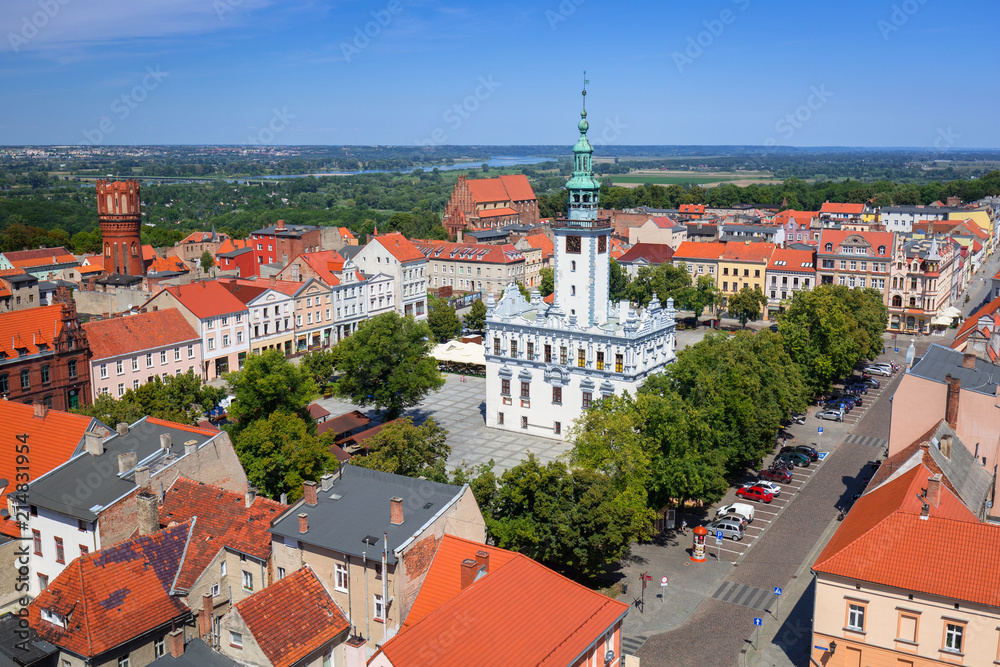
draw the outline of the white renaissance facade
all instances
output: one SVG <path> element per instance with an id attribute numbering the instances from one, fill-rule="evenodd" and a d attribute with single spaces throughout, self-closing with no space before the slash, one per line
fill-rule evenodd
<path id="1" fill-rule="evenodd" d="M 593 401 L 615 394 L 634 393 L 648 376 L 675 360 L 675 314 L 671 299 L 664 309 L 655 297 L 646 309 L 639 312 L 627 302 L 612 303 L 609 298 L 610 238 L 613 228 L 610 220 L 597 218 L 600 185 L 591 172 L 592 148 L 586 136 L 588 127 L 585 108 L 579 126 L 581 136 L 574 148 L 574 174 L 566 186 L 569 193 L 568 218 L 552 223 L 555 237 L 553 304 L 545 304 L 536 289 L 528 301 L 513 282 L 507 286 L 498 302 L 488 297 L 484 343 L 487 381 L 486 423 L 489 427 L 566 440 L 571 425 Z"/>

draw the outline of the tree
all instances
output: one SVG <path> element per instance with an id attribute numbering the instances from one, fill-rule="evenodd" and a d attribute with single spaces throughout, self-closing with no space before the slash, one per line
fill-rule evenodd
<path id="1" fill-rule="evenodd" d="M 309 374 L 318 387 L 322 387 L 330 383 L 335 369 L 335 354 L 332 350 L 326 349 L 320 349 L 308 352 L 300 357 L 299 366 Z"/>
<path id="2" fill-rule="evenodd" d="M 744 287 L 737 293 L 729 297 L 727 308 L 730 315 L 740 321 L 741 326 L 745 328 L 747 322 L 758 320 L 767 304 L 767 299 L 761 290 L 756 287 Z"/>
<path id="3" fill-rule="evenodd" d="M 451 449 L 446 440 L 447 432 L 436 424 L 433 418 L 428 418 L 421 426 L 414 426 L 411 419 L 404 418 L 399 422 L 389 423 L 365 443 L 369 451 L 367 456 L 352 458 L 352 465 L 413 477 L 421 477 L 446 483 L 448 480 L 445 465 Z"/>
<path id="4" fill-rule="evenodd" d="M 627 273 L 614 258 L 610 258 L 610 265 L 609 290 L 610 299 L 616 303 L 627 298 L 627 292 L 630 279 Z"/>
<path id="5" fill-rule="evenodd" d="M 132 423 L 147 415 L 153 417 L 185 424 L 195 424 L 226 395 L 223 389 L 203 384 L 200 377 L 190 371 L 178 376 L 154 376 L 153 380 L 134 390 L 129 388 L 122 397 L 116 399 L 102 392 L 91 405 L 75 409 L 77 413 L 97 418 L 111 427 L 122 422 Z"/>
<path id="6" fill-rule="evenodd" d="M 503 473 L 499 480 L 490 472 L 480 478 L 475 494 L 486 521 L 488 537 L 499 547 L 515 550 L 541 562 L 560 568 L 571 568 L 582 575 L 591 577 L 626 556 L 632 542 L 651 536 L 653 512 L 627 495 L 616 493 L 612 479 L 606 475 L 588 470 L 569 470 L 565 463 L 557 461 L 542 465 L 532 453 L 528 459 Z"/>
<path id="7" fill-rule="evenodd" d="M 630 301 L 646 307 L 654 295 L 660 300 L 661 304 L 665 307 L 667 299 L 673 298 L 676 302 L 682 302 L 691 285 L 691 278 L 683 264 L 678 266 L 670 264 L 662 264 L 654 267 L 648 266 L 640 267 L 635 278 L 628 284 L 626 292 Z"/>
<path id="8" fill-rule="evenodd" d="M 342 375 L 337 385 L 337 392 L 360 406 L 374 405 L 382 412 L 384 419 L 390 420 L 400 415 L 404 409 L 416 405 L 431 391 L 440 388 L 444 383 L 435 360 L 429 356 L 433 335 L 428 324 L 390 312 L 364 322 L 356 332 L 338 345 L 337 369 Z"/>
<path id="9" fill-rule="evenodd" d="M 554 270 L 548 266 L 540 270 L 540 277 L 541 279 L 539 287 L 539 291 L 542 296 L 545 297 L 551 294 L 554 290 Z"/>
<path id="10" fill-rule="evenodd" d="M 472 331 L 481 332 L 485 330 L 485 318 L 487 310 L 485 305 L 481 299 L 477 299 L 472 304 L 469 312 L 463 317 L 463 323 L 465 327 Z"/>
<path id="11" fill-rule="evenodd" d="M 255 420 L 240 431 L 234 438 L 234 445 L 249 482 L 261 493 L 271 498 L 278 498 L 281 493 L 287 493 L 290 501 L 296 500 L 301 494 L 302 483 L 307 480 L 318 481 L 327 468 L 335 464 L 335 459 L 319 442 L 312 432 L 312 424 L 291 413 L 276 410 L 265 418 Z"/>
<path id="12" fill-rule="evenodd" d="M 203 271 L 207 273 L 211 268 L 215 266 L 215 261 L 210 251 L 205 250 L 202 255 L 200 259 L 200 264 Z"/>
<path id="13" fill-rule="evenodd" d="M 248 355 L 243 370 L 228 374 L 226 381 L 235 398 L 229 409 L 230 416 L 236 422 L 229 427 L 234 436 L 254 422 L 264 419 L 275 413 L 280 413 L 299 416 L 310 428 L 310 432 L 315 432 L 315 424 L 307 409 L 308 404 L 318 393 L 316 385 L 308 370 L 292 363 L 279 351 L 271 349 L 259 354 Z"/>
<path id="14" fill-rule="evenodd" d="M 462 326 L 454 308 L 444 299 L 436 298 L 431 298 L 429 304 L 427 322 L 437 342 L 442 343 L 452 339 L 461 333 Z"/>
<path id="15" fill-rule="evenodd" d="M 683 300 L 689 309 L 693 311 L 696 319 L 700 318 L 703 311 L 706 307 L 714 307 L 718 304 L 719 298 L 719 291 L 713 277 L 708 275 L 699 276 L 694 286 L 689 289 L 687 294 Z"/>

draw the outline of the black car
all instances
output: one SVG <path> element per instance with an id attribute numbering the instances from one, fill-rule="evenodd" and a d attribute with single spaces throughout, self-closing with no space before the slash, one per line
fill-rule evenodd
<path id="1" fill-rule="evenodd" d="M 796 446 L 786 446 L 781 448 L 780 453 L 782 454 L 790 452 L 796 452 L 808 456 L 812 462 L 818 461 L 818 451 L 812 447 L 804 445 L 798 445 Z"/>
<path id="2" fill-rule="evenodd" d="M 861 394 L 867 394 L 868 390 L 868 386 L 863 384 L 857 383 L 859 384 L 853 384 L 845 385 L 844 391 L 848 393 Z"/>

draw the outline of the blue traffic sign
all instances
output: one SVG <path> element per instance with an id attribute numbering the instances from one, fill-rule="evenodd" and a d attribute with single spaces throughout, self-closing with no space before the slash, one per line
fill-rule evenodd
<path id="1" fill-rule="evenodd" d="M 774 593 L 779 596 L 782 595 L 782 589 L 779 587 L 774 587 Z"/>
<path id="2" fill-rule="evenodd" d="M 722 530 L 717 530 L 716 533 L 716 539 L 721 540 L 723 539 L 723 534 Z"/>
<path id="3" fill-rule="evenodd" d="M 762 624 L 762 619 L 760 618 L 755 617 L 754 620 L 754 625 L 757 626 L 761 626 Z"/>
<path id="4" fill-rule="evenodd" d="M 821 434 L 824 432 L 824 428 L 821 426 L 819 427 L 818 428 L 818 433 Z"/>

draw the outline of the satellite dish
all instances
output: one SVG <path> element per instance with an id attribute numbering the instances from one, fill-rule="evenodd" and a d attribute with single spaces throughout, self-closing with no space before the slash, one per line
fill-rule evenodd
<path id="1" fill-rule="evenodd" d="M 605 664 L 609 664 L 615 659 L 616 655 L 614 651 L 610 650 L 606 652 L 605 657 Z"/>

